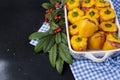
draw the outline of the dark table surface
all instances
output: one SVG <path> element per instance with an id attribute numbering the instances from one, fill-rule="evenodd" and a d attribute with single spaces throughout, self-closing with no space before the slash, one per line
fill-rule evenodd
<path id="1" fill-rule="evenodd" d="M 69 67 L 67 64 L 64 67 L 63 75 L 59 75 L 55 69 L 51 67 L 50 63 L 49 62 L 48 55 L 42 52 L 40 52 L 44 54 L 35 54 L 33 48 L 34 48 L 33 46 L 29 44 L 28 36 L 33 32 L 37 31 L 39 29 L 39 25 L 42 25 L 44 18 L 45 11 L 41 6 L 42 3 L 44 2 L 48 2 L 48 0 L 0 0 L 0 35 L 1 33 L 0 40 L 0 80 L 74 80 L 73 76 Z"/>

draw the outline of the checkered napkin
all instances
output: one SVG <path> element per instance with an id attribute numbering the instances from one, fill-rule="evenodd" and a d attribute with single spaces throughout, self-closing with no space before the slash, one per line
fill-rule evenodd
<path id="1" fill-rule="evenodd" d="M 72 66 L 71 64 L 70 67 L 75 78 L 75 80 L 120 80 L 120 55 L 117 55 L 119 56 L 113 58 L 109 58 L 105 61 L 100 63 L 94 62 L 90 60 L 84 59 L 86 60 L 78 60 L 74 59 L 73 62 Z"/>
<path id="2" fill-rule="evenodd" d="M 39 28 L 38 32 L 45 32 L 50 28 L 48 23 L 45 23 L 45 21 L 41 27 L 40 25 L 40 30 Z M 31 40 L 30 43 L 31 45 L 36 46 L 37 42 L 38 44 L 39 39 L 34 39 L 36 40 Z"/>
<path id="3" fill-rule="evenodd" d="M 120 80 L 120 54 L 117 54 L 119 55 L 113 57 L 109 57 L 106 61 L 100 63 L 94 62 L 90 60 L 86 59 L 81 60 L 75 59 L 73 60 L 73 64 L 71 65 L 70 66 L 72 72 L 75 79 L 76 80 Z M 118 17 L 120 23 L 120 0 L 112 0 L 114 6 Z M 44 32 L 48 30 L 49 29 L 49 25 L 47 23 L 43 23 L 43 24 L 38 31 L 39 32 Z M 38 39 L 34 40 L 32 40 L 31 39 L 30 44 L 35 46 L 38 42 Z"/>

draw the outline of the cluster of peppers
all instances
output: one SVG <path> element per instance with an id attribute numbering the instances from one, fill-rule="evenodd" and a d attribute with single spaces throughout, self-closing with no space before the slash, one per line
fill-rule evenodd
<path id="1" fill-rule="evenodd" d="M 86 51 L 87 49 L 94 50 L 110 50 L 120 48 L 120 38 L 118 38 L 117 33 L 118 29 L 116 23 L 115 24 L 115 19 L 116 15 L 114 10 L 111 7 L 109 2 L 104 0 L 81 0 L 83 1 L 77 0 L 68 0 L 67 3 L 68 16 L 68 20 L 70 24 L 69 25 L 70 40 L 72 48 L 76 51 Z"/>

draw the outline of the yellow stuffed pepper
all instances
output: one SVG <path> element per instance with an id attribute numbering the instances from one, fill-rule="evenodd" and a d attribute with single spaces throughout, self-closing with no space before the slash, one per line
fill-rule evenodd
<path id="1" fill-rule="evenodd" d="M 120 48 L 120 38 L 117 37 L 117 36 L 109 34 L 107 37 L 103 47 L 103 50 L 111 50 Z"/>
<path id="2" fill-rule="evenodd" d="M 102 49 L 103 45 L 105 41 L 105 36 L 104 32 L 100 31 L 100 32 L 95 33 L 93 36 L 88 39 L 88 48 L 92 50 L 97 50 Z"/>
<path id="3" fill-rule="evenodd" d="M 94 8 L 95 2 L 95 0 L 83 0 L 82 3 L 82 8 L 86 13 L 90 8 Z"/>
<path id="4" fill-rule="evenodd" d="M 97 0 L 95 6 L 95 8 L 99 10 L 105 8 L 109 8 L 110 7 L 110 3 L 108 1 L 102 0 Z"/>
<path id="5" fill-rule="evenodd" d="M 109 22 L 114 22 L 115 20 L 116 15 L 113 9 L 111 8 L 104 8 L 106 9 L 101 9 L 100 12 L 100 21 L 102 22 L 111 21 Z"/>
<path id="6" fill-rule="evenodd" d="M 74 9 L 68 12 L 68 21 L 72 24 L 73 24 L 80 20 L 81 18 L 84 14 L 84 12 L 78 8 L 74 8 Z"/>
<path id="7" fill-rule="evenodd" d="M 82 18 L 79 22 L 79 34 L 83 37 L 91 37 L 94 33 L 94 32 L 98 31 L 98 21 L 96 19 L 92 18 L 89 16 L 86 16 L 82 17 Z"/>
<path id="8" fill-rule="evenodd" d="M 71 10 L 80 6 L 80 0 L 67 0 L 67 9 L 70 10 Z"/>
<path id="9" fill-rule="evenodd" d="M 74 24 L 69 26 L 69 32 L 71 36 L 76 35 L 80 34 L 79 33 L 78 28 L 78 24 L 76 23 Z"/>
<path id="10" fill-rule="evenodd" d="M 75 35 L 71 37 L 71 42 L 70 40 L 71 43 L 71 47 L 72 45 L 73 50 L 78 51 L 86 51 L 87 47 L 87 38 L 83 38 L 79 35 Z"/>
<path id="11" fill-rule="evenodd" d="M 97 9 L 91 8 L 87 13 L 86 11 L 86 15 L 90 15 L 89 16 L 98 20 L 99 18 L 99 11 Z"/>
<path id="12" fill-rule="evenodd" d="M 111 34 L 116 35 L 117 33 L 117 29 L 118 31 L 117 26 L 115 23 L 109 22 L 102 22 L 99 26 L 101 30 L 105 32 L 106 35 Z"/>

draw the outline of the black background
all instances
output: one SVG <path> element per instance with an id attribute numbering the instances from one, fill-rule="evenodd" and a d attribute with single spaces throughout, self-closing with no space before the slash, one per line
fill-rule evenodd
<path id="1" fill-rule="evenodd" d="M 40 26 L 43 23 L 44 19 L 45 10 L 41 7 L 41 4 L 44 2 L 48 2 L 48 0 L 0 0 L 0 80 L 74 80 L 73 76 L 70 69 L 68 65 L 65 65 L 64 68 L 63 75 L 59 75 L 55 69 L 51 67 L 49 62 L 48 55 L 41 52 L 43 54 L 35 54 L 33 48 L 34 48 L 33 46 L 29 44 L 28 36 L 32 33 L 38 30 Z"/>

